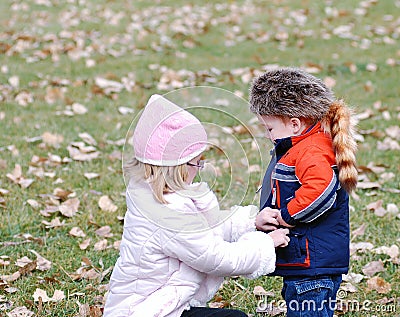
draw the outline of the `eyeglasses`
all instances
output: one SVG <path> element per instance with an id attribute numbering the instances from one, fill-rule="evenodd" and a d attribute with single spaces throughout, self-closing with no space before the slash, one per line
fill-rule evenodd
<path id="1" fill-rule="evenodd" d="M 205 160 L 200 160 L 196 163 L 198 164 L 194 164 L 189 162 L 185 163 L 190 166 L 197 167 L 201 169 L 203 169 L 205 165 L 206 160 L 205 162 Z"/>

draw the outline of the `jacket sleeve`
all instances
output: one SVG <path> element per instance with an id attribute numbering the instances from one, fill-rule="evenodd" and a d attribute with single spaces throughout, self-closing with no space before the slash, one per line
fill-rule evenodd
<path id="1" fill-rule="evenodd" d="M 275 268 L 275 250 L 273 240 L 267 234 L 260 232 L 249 232 L 240 237 L 237 242 L 229 242 L 225 241 L 220 237 L 213 234 L 213 230 L 206 230 L 174 233 L 164 230 L 160 233 L 163 244 L 163 251 L 168 256 L 176 258 L 198 271 L 215 276 L 222 276 L 245 275 L 250 278 L 255 278 L 273 272 Z"/>
<path id="2" fill-rule="evenodd" d="M 339 182 L 331 165 L 329 154 L 318 147 L 312 147 L 300 155 L 301 159 L 296 164 L 296 176 L 301 184 L 300 188 L 296 191 L 294 197 L 287 203 L 287 207 L 281 208 L 281 214 L 284 221 L 290 225 L 294 225 L 299 222 L 310 222 L 321 216 L 332 207 L 336 199 L 336 192 L 339 186 Z"/>
<path id="3" fill-rule="evenodd" d="M 224 240 L 232 242 L 236 241 L 244 234 L 248 232 L 252 232 L 256 230 L 255 223 L 255 218 L 259 210 L 257 206 L 251 205 L 246 206 L 235 206 L 231 207 L 230 211 L 221 210 L 221 212 L 226 212 L 228 215 L 227 219 L 223 223 Z"/>

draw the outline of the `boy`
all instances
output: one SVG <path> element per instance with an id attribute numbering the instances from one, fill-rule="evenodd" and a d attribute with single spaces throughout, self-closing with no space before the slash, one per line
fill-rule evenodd
<path id="1" fill-rule="evenodd" d="M 266 137 L 271 139 L 275 145 L 271 161 L 264 178 L 260 201 L 260 212 L 255 223 L 259 230 L 269 231 L 282 227 L 290 228 L 290 242 L 288 246 L 277 250 L 277 264 L 273 275 L 283 276 L 283 286 L 282 293 L 287 305 L 287 316 L 333 316 L 336 294 L 341 282 L 341 275 L 348 272 L 349 260 L 349 200 L 348 193 L 355 188 L 357 181 L 357 172 L 355 160 L 356 144 L 352 136 L 350 118 L 351 112 L 344 103 L 335 99 L 333 94 L 321 80 L 299 69 L 291 68 L 283 68 L 267 72 L 254 80 L 250 92 L 250 110 L 257 115 L 260 122 L 266 129 Z"/>

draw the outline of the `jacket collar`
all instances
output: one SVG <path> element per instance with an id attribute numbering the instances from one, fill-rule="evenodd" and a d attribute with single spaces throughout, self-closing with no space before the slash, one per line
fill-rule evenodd
<path id="1" fill-rule="evenodd" d="M 303 140 L 313 134 L 318 133 L 321 129 L 321 124 L 322 123 L 318 122 L 317 123 L 311 126 L 304 130 L 302 134 L 297 136 L 291 136 L 286 138 L 278 139 L 276 140 L 276 144 L 273 151 L 274 151 L 278 159 L 284 155 L 289 149 Z"/>

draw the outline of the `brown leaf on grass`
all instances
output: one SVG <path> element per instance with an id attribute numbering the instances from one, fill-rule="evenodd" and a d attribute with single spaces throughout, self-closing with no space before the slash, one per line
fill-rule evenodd
<path id="1" fill-rule="evenodd" d="M 50 222 L 43 220 L 42 223 L 43 224 L 45 225 L 47 229 L 55 228 L 57 227 L 61 227 L 65 225 L 65 221 L 64 219 L 62 223 L 58 217 L 56 217 Z"/>
<path id="2" fill-rule="evenodd" d="M 398 126 L 391 126 L 385 129 L 386 134 L 390 137 L 390 138 L 400 140 L 400 127 Z"/>
<path id="3" fill-rule="evenodd" d="M 52 104 L 56 103 L 56 102 L 64 99 L 64 95 L 65 89 L 64 87 L 54 87 L 48 86 L 46 89 L 45 100 L 48 104 Z"/>
<path id="4" fill-rule="evenodd" d="M 86 250 L 90 244 L 91 240 L 90 238 L 87 239 L 83 241 L 83 242 L 79 244 L 79 248 L 82 250 Z"/>
<path id="5" fill-rule="evenodd" d="M 343 281 L 348 282 L 350 282 L 355 284 L 359 284 L 365 277 L 364 275 L 351 272 L 350 273 L 343 275 Z"/>
<path id="6" fill-rule="evenodd" d="M 16 184 L 20 185 L 22 188 L 26 188 L 30 186 L 34 181 L 33 179 L 25 179 L 22 175 L 22 169 L 20 165 L 21 164 L 15 164 L 15 167 L 12 173 L 8 173 L 6 174 L 7 178 L 8 178 Z"/>
<path id="7" fill-rule="evenodd" d="M 73 217 L 78 211 L 78 207 L 79 209 L 80 202 L 78 198 L 71 198 L 73 199 L 69 199 L 64 202 L 59 206 L 59 210 L 61 213 L 62 214 L 67 217 Z"/>
<path id="8" fill-rule="evenodd" d="M 90 311 L 90 307 L 89 304 L 85 303 L 86 304 L 82 304 L 78 301 L 76 301 L 79 308 L 79 317 L 85 317 L 89 316 Z"/>
<path id="9" fill-rule="evenodd" d="M 367 181 L 357 182 L 357 188 L 360 189 L 366 189 L 381 188 L 381 185 L 379 184 L 380 183 Z"/>
<path id="10" fill-rule="evenodd" d="M 115 241 L 113 244 L 113 248 L 116 250 L 120 250 L 120 248 L 121 240 L 117 240 L 119 241 Z"/>
<path id="11" fill-rule="evenodd" d="M 69 235 L 76 237 L 86 237 L 86 235 L 83 231 L 83 230 L 78 227 L 74 227 L 69 231 Z"/>
<path id="12" fill-rule="evenodd" d="M 367 205 L 367 209 L 372 210 L 373 210 L 375 215 L 379 217 L 383 217 L 387 212 L 383 206 L 383 200 L 380 200 L 373 202 Z"/>
<path id="13" fill-rule="evenodd" d="M 27 265 L 28 264 L 33 262 L 34 261 L 30 259 L 26 256 L 23 257 L 19 259 L 18 258 L 15 264 L 19 267 L 23 267 Z"/>
<path id="14" fill-rule="evenodd" d="M 37 288 L 34 293 L 33 296 L 35 302 L 39 301 L 41 297 L 41 301 L 45 303 L 46 302 L 59 302 L 66 298 L 65 297 L 64 292 L 60 290 L 55 290 L 53 295 L 51 298 L 48 296 L 46 291 L 39 288 Z"/>
<path id="15" fill-rule="evenodd" d="M 95 231 L 96 234 L 102 237 L 108 238 L 113 236 L 112 232 L 111 234 L 111 230 L 110 226 L 106 225 L 108 226 L 104 226 L 100 228 Z"/>
<path id="16" fill-rule="evenodd" d="M 105 196 L 101 196 L 98 202 L 98 204 L 101 210 L 108 212 L 113 212 L 117 211 L 118 208 L 111 200 L 107 195 L 103 195 Z"/>
<path id="17" fill-rule="evenodd" d="M 34 101 L 33 94 L 29 92 L 25 91 L 20 91 L 15 97 L 15 102 L 19 105 L 23 107 L 26 107 Z"/>
<path id="18" fill-rule="evenodd" d="M 357 287 L 350 283 L 344 283 L 339 287 L 342 289 L 347 292 L 354 293 L 358 291 Z"/>
<path id="19" fill-rule="evenodd" d="M 90 161 L 99 157 L 100 153 L 93 147 L 92 146 L 88 147 L 83 144 L 83 142 L 79 142 L 74 144 L 70 144 L 67 148 L 68 151 L 71 158 L 76 161 Z"/>
<path id="20" fill-rule="evenodd" d="M 255 286 L 253 290 L 253 294 L 257 296 L 274 296 L 275 294 L 273 292 L 267 291 L 261 286 Z"/>
<path id="21" fill-rule="evenodd" d="M 20 306 L 15 308 L 11 311 L 7 313 L 7 317 L 30 317 L 34 316 L 34 312 L 30 311 L 29 309 L 24 306 Z"/>
<path id="22" fill-rule="evenodd" d="M 0 275 L 0 281 L 11 282 L 15 281 L 21 277 L 21 273 L 18 271 L 15 272 L 10 275 Z"/>
<path id="23" fill-rule="evenodd" d="M 390 292 L 391 290 L 391 284 L 385 281 L 383 278 L 375 276 L 376 277 L 373 277 L 367 281 L 367 286 L 368 290 L 374 290 L 378 292 L 380 294 L 386 294 Z"/>
<path id="24" fill-rule="evenodd" d="M 96 146 L 97 144 L 96 140 L 88 133 L 86 132 L 82 132 L 84 133 L 79 133 L 79 137 L 86 143 L 93 146 Z"/>
<path id="25" fill-rule="evenodd" d="M 103 314 L 101 308 L 97 306 L 90 306 L 90 311 L 89 316 L 92 317 L 99 317 L 103 316 Z"/>
<path id="26" fill-rule="evenodd" d="M 39 202 L 33 199 L 28 199 L 27 202 L 33 209 L 39 209 L 41 206 Z"/>
<path id="27" fill-rule="evenodd" d="M 382 141 L 378 141 L 377 144 L 377 149 L 379 150 L 386 151 L 391 150 L 395 151 L 400 150 L 400 145 L 397 141 L 390 138 L 391 137 L 387 137 Z"/>
<path id="28" fill-rule="evenodd" d="M 88 110 L 84 105 L 77 103 L 73 103 L 71 106 L 71 108 L 74 114 L 82 115 L 88 112 Z"/>
<path id="29" fill-rule="evenodd" d="M 102 251 L 106 249 L 107 249 L 108 242 L 107 239 L 102 239 L 104 240 L 101 240 L 96 243 L 95 242 L 94 249 L 96 251 Z"/>
<path id="30" fill-rule="evenodd" d="M 375 246 L 371 243 L 367 242 L 360 242 L 356 243 L 350 243 L 350 253 L 353 254 L 359 251 L 365 253 L 368 251 L 373 249 L 374 247 Z"/>
<path id="31" fill-rule="evenodd" d="M 92 179 L 97 178 L 100 176 L 98 173 L 84 173 L 85 178 L 89 179 L 88 180 Z"/>
<path id="32" fill-rule="evenodd" d="M 45 271 L 50 269 L 52 265 L 52 262 L 46 259 L 40 255 L 40 254 L 33 250 L 28 250 L 31 252 L 36 255 L 37 269 L 41 271 Z"/>
<path id="33" fill-rule="evenodd" d="M 64 201 L 68 199 L 69 198 L 73 198 L 69 196 L 74 192 L 67 190 L 63 190 L 65 189 L 59 188 L 58 187 L 53 190 L 53 195 L 60 199 L 62 201 Z"/>
<path id="34" fill-rule="evenodd" d="M 328 76 L 324 78 L 324 82 L 327 87 L 332 89 L 332 88 L 336 86 L 336 80 L 332 77 L 331 77 Z"/>
<path id="35" fill-rule="evenodd" d="M 51 146 L 55 148 L 59 148 L 61 144 L 64 140 L 64 137 L 61 135 L 57 134 L 53 134 L 47 131 L 42 134 L 42 139 L 43 141 L 46 145 Z"/>
<path id="36" fill-rule="evenodd" d="M 376 273 L 385 271 L 385 269 L 383 265 L 383 262 L 379 260 L 380 261 L 373 261 L 369 263 L 365 266 L 363 267 L 362 271 L 366 276 L 370 277 L 374 275 Z"/>
<path id="37" fill-rule="evenodd" d="M 11 264 L 10 259 L 10 257 L 5 255 L 1 255 L 3 256 L 0 256 L 0 266 L 4 266 L 3 267 L 7 266 Z"/>
<path id="38" fill-rule="evenodd" d="M 397 245 L 393 245 L 390 247 L 382 246 L 375 249 L 373 251 L 378 254 L 384 254 L 389 256 L 391 261 L 397 262 L 398 264 L 399 260 L 399 248 Z"/>
<path id="39" fill-rule="evenodd" d="M 32 272 L 33 271 L 37 268 L 37 262 L 36 260 L 29 263 L 28 263 L 19 269 L 19 272 L 22 274 L 20 275 L 25 275 Z"/>
<path id="40" fill-rule="evenodd" d="M 59 207 L 57 204 L 56 206 L 52 205 L 47 205 L 46 204 L 45 209 L 39 211 L 42 216 L 48 217 L 52 216 L 50 215 L 59 211 Z"/>
<path id="41" fill-rule="evenodd" d="M 363 236 L 365 233 L 366 225 L 365 223 L 363 224 L 359 227 L 356 229 L 352 231 L 352 234 L 353 238 L 354 238 L 358 236 Z"/>

